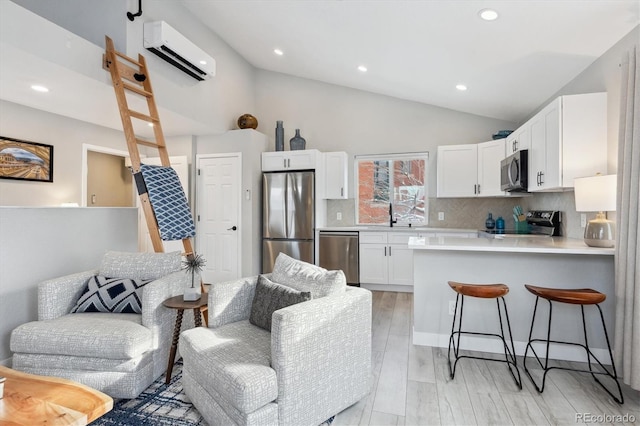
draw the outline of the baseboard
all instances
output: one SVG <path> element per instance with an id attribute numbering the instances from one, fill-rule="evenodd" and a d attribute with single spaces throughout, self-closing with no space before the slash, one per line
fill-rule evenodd
<path id="1" fill-rule="evenodd" d="M 360 287 L 373 291 L 401 292 L 408 293 L 413 293 L 413 285 L 400 285 L 380 284 L 376 284 L 360 283 Z"/>
<path id="2" fill-rule="evenodd" d="M 499 339 L 475 336 L 465 336 L 463 335 L 460 342 L 461 349 L 468 350 L 492 353 L 504 353 L 503 346 Z M 583 362 L 587 362 L 587 358 L 584 349 L 575 346 L 552 344 L 549 351 L 549 359 Z M 430 346 L 435 347 L 448 348 L 449 342 L 449 334 L 438 334 L 434 333 L 418 332 L 413 329 L 413 344 L 420 346 Z M 595 348 L 590 348 L 592 353 L 605 365 L 610 365 L 611 361 L 607 349 Z M 518 341 L 514 341 L 514 345 L 516 354 L 522 356 L 526 348 L 527 342 Z M 534 344 L 533 346 L 539 356 L 543 357 L 545 353 L 544 344 Z M 528 356 L 532 357 L 533 355 L 530 350 Z"/>

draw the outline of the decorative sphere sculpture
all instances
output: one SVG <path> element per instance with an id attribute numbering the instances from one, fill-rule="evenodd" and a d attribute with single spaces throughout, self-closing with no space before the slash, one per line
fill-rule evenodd
<path id="1" fill-rule="evenodd" d="M 238 127 L 241 129 L 256 129 L 258 126 L 258 121 L 253 115 L 249 114 L 243 114 L 238 118 L 237 123 Z"/>

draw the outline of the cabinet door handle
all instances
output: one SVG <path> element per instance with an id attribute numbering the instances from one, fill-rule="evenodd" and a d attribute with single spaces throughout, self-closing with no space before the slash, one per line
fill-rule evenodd
<path id="1" fill-rule="evenodd" d="M 518 140 L 514 140 L 514 151 L 515 153 L 518 149 Z"/>
<path id="2" fill-rule="evenodd" d="M 287 158 L 283 159 L 283 167 L 286 168 L 287 166 L 287 159 L 285 159 Z"/>
<path id="3" fill-rule="evenodd" d="M 344 196 L 344 189 L 345 188 L 341 187 L 341 197 Z"/>
<path id="4" fill-rule="evenodd" d="M 544 180 L 543 179 L 544 173 L 542 172 L 540 172 L 540 185 L 542 186 L 544 184 Z"/>
<path id="5" fill-rule="evenodd" d="M 287 167 L 290 167 L 290 159 L 287 159 Z"/>
<path id="6" fill-rule="evenodd" d="M 391 246 L 389 246 L 389 256 L 391 256 Z"/>
<path id="7" fill-rule="evenodd" d="M 477 184 L 477 190 L 478 196 L 481 192 L 480 188 L 481 188 L 480 184 Z"/>
<path id="8" fill-rule="evenodd" d="M 384 255 L 386 258 L 387 254 L 387 248 L 385 245 L 384 250 Z"/>

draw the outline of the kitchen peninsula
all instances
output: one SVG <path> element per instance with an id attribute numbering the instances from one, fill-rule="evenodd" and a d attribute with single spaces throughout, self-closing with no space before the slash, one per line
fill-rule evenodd
<path id="1" fill-rule="evenodd" d="M 508 308 L 516 353 L 522 356 L 527 341 L 535 299 L 525 288 L 524 283 L 545 287 L 592 288 L 606 294 L 607 298 L 601 305 L 607 326 L 611 332 L 614 322 L 614 249 L 588 248 L 582 240 L 553 237 L 506 237 L 502 239 L 470 238 L 409 238 L 408 248 L 413 250 L 414 284 L 414 318 L 413 343 L 417 345 L 447 347 L 453 318 L 449 312 L 456 295 L 447 284 L 447 280 L 480 284 L 503 283 L 509 285 L 510 291 L 505 298 Z M 552 340 L 581 341 L 583 335 L 579 306 L 554 304 Z M 464 321 L 467 327 L 479 332 L 494 332 L 498 324 L 494 301 L 472 298 L 465 303 Z M 595 355 L 607 360 L 605 339 L 595 307 L 586 307 L 585 311 L 590 345 Z M 462 345 L 463 349 L 500 353 L 504 350 L 497 339 L 470 337 Z M 550 358 L 585 361 L 584 351 L 576 347 L 551 347 Z M 538 320 L 533 336 L 541 336 L 546 330 L 546 320 Z M 547 316 L 548 304 L 541 300 L 537 309 Z"/>

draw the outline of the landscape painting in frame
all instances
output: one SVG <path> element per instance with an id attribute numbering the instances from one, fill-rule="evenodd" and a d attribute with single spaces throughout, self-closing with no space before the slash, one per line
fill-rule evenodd
<path id="1" fill-rule="evenodd" d="M 6 137 L 0 136 L 0 178 L 47 182 L 53 182 L 53 146 L 44 144 L 14 139 Z"/>

